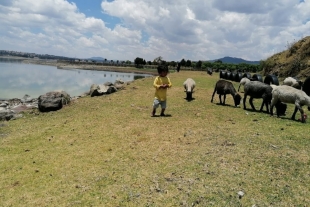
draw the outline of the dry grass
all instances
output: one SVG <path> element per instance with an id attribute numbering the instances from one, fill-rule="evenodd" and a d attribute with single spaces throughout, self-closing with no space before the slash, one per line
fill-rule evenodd
<path id="1" fill-rule="evenodd" d="M 173 86 L 168 92 L 168 105 L 167 112 L 171 117 L 150 117 L 154 91 L 152 86 L 153 77 L 138 80 L 128 85 L 126 89 L 107 96 L 82 98 L 59 111 L 47 113 L 27 113 L 24 118 L 2 124 L 0 128 L 0 159 L 1 181 L 0 206 L 219 206 L 308 206 L 310 202 L 310 158 L 309 123 L 304 124 L 289 119 L 293 109 L 292 105 L 288 106 L 287 116 L 282 118 L 271 117 L 267 114 L 233 107 L 232 96 L 227 97 L 227 106 L 220 106 L 218 96 L 210 103 L 214 85 L 219 77 L 218 73 L 211 76 L 204 72 L 181 71 L 170 75 Z M 192 77 L 198 85 L 193 96 L 195 100 L 187 103 L 182 83 L 188 77 Z M 246 194 L 241 198 L 236 194 L 241 190 Z M 260 101 L 255 99 L 254 103 L 258 109 Z"/>
<path id="2" fill-rule="evenodd" d="M 263 73 L 266 75 L 276 73 L 283 79 L 290 76 L 300 78 L 298 79 L 303 80 L 310 76 L 310 36 L 307 36 L 298 41 L 294 41 L 290 43 L 287 43 L 287 50 L 278 53 L 273 55 L 265 60 L 263 65 Z"/>

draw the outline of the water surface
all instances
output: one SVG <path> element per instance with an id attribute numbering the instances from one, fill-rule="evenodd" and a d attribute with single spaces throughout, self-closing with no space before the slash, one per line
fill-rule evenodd
<path id="1" fill-rule="evenodd" d="M 129 81 L 150 76 L 146 74 L 124 73 L 105 71 L 98 71 L 75 69 L 71 69 L 67 70 L 63 69 L 59 69 L 55 66 L 38 65 L 21 63 L 20 61 L 10 61 L 0 58 L 0 100 L 16 98 L 23 98 L 25 94 L 29 95 L 33 98 L 36 98 L 45 93 L 56 90 L 65 90 L 71 97 L 80 95 L 85 92 L 88 92 L 92 84 L 102 84 L 106 82 L 110 82 L 114 83 L 118 78 L 124 81 Z"/>

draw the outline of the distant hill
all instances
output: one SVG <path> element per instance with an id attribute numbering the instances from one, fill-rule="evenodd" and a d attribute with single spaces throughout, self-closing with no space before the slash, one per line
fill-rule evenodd
<path id="1" fill-rule="evenodd" d="M 87 59 L 93 60 L 104 61 L 105 59 L 106 58 L 98 57 L 92 57 Z"/>
<path id="2" fill-rule="evenodd" d="M 257 65 L 260 64 L 260 61 L 251 61 L 245 60 L 241 58 L 231 57 L 227 56 L 219 59 L 214 60 L 210 60 L 210 62 L 214 62 L 218 60 L 221 60 L 223 64 L 224 63 L 228 63 L 237 64 L 242 63 L 253 64 Z"/>
<path id="3" fill-rule="evenodd" d="M 294 77 L 301 79 L 306 78 L 310 76 L 310 36 L 307 36 L 298 41 L 295 41 L 287 45 L 287 50 L 278 53 L 273 55 L 262 62 L 262 64 L 264 75 L 271 74 L 278 74 L 278 76 L 284 78 L 289 76 Z"/>

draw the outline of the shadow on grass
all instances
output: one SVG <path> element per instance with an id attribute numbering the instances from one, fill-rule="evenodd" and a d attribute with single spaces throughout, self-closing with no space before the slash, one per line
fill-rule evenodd
<path id="1" fill-rule="evenodd" d="M 193 101 L 194 100 L 196 99 L 194 98 L 191 99 L 183 98 L 189 102 Z"/>
<path id="2" fill-rule="evenodd" d="M 172 115 L 168 114 L 163 115 L 165 116 L 159 115 L 155 115 L 151 116 L 152 118 L 157 117 L 172 117 Z"/>
<path id="3" fill-rule="evenodd" d="M 296 122 L 301 122 L 301 119 L 299 118 L 295 119 L 297 118 L 293 119 L 291 117 L 287 117 L 284 115 L 280 115 L 279 117 L 276 115 L 273 116 L 276 118 L 283 119 L 284 120 L 288 120 Z M 306 119 L 304 123 L 308 122 L 307 121 Z"/>
<path id="4" fill-rule="evenodd" d="M 241 107 L 236 107 L 233 105 L 228 104 L 214 103 L 218 106 L 222 106 L 235 108 L 239 108 Z"/>
<path id="5" fill-rule="evenodd" d="M 248 109 L 243 109 L 244 111 L 255 112 L 260 113 L 271 114 L 268 112 L 263 110 L 263 111 L 251 109 L 247 108 Z"/>

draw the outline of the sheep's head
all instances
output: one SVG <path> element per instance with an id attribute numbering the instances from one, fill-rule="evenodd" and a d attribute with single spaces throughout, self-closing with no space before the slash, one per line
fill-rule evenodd
<path id="1" fill-rule="evenodd" d="M 297 119 L 300 121 L 304 123 L 306 122 L 307 116 L 306 114 L 303 114 L 301 118 Z"/>
<path id="2" fill-rule="evenodd" d="M 186 94 L 186 98 L 187 100 L 191 100 L 192 98 L 192 92 L 191 91 L 187 91 Z"/>
<path id="3" fill-rule="evenodd" d="M 234 101 L 236 108 L 239 104 L 240 106 L 240 102 L 242 98 L 241 97 L 238 93 L 234 95 Z"/>

